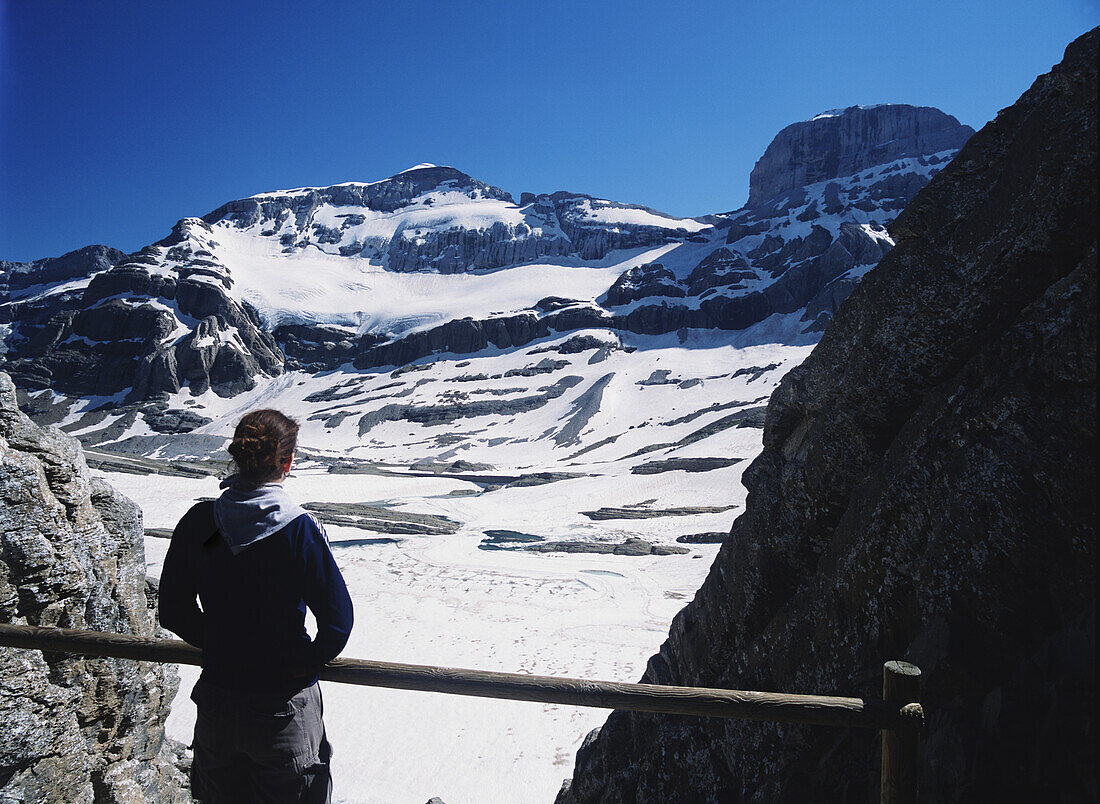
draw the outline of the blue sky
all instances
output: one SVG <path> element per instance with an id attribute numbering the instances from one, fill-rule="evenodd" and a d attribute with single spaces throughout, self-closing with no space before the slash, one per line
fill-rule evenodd
<path id="1" fill-rule="evenodd" d="M 688 216 L 735 209 L 746 201 L 748 173 L 778 129 L 827 109 L 888 101 L 937 106 L 978 129 L 1060 59 L 1067 43 L 1100 22 L 1099 0 L 977 3 L 655 2 L 336 2 L 163 2 L 0 0 L 0 259 L 23 260 L 56 255 L 98 241 L 129 252 L 163 237 L 180 217 L 204 214 L 229 200 L 272 189 L 384 178 L 419 162 L 449 164 L 514 194 L 570 189 Z"/>

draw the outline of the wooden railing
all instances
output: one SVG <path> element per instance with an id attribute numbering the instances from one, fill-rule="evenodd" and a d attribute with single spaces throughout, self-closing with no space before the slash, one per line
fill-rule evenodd
<path id="1" fill-rule="evenodd" d="M 878 729 L 882 731 L 881 800 L 885 804 L 909 804 L 916 801 L 919 754 L 919 734 L 924 724 L 923 708 L 919 702 L 920 670 L 909 663 L 890 661 L 884 665 L 884 700 L 599 681 L 339 658 L 322 669 L 320 679 L 334 682 L 473 696 L 647 712 Z M 201 650 L 183 642 L 98 632 L 0 624 L 0 646 L 153 662 L 201 665 Z"/>

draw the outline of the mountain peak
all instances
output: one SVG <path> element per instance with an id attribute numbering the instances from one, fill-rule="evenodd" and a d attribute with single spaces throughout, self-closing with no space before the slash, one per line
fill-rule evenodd
<path id="1" fill-rule="evenodd" d="M 400 175 L 423 169 L 430 169 L 440 167 L 432 163 L 420 163 L 404 170 L 395 175 Z"/>
<path id="2" fill-rule="evenodd" d="M 833 117 L 838 117 L 852 110 L 871 110 L 893 105 L 904 105 L 902 104 L 873 104 L 869 105 L 855 105 L 843 108 L 833 109 L 827 110 L 816 115 L 808 120 L 802 122 L 810 122 Z"/>
<path id="3" fill-rule="evenodd" d="M 284 210 L 301 218 L 300 225 L 320 206 L 358 207 L 377 212 L 390 212 L 410 206 L 417 199 L 434 192 L 456 192 L 465 194 L 470 198 L 494 199 L 514 203 L 512 196 L 501 189 L 477 180 L 456 168 L 422 163 L 385 179 L 372 182 L 349 182 L 319 187 L 308 187 L 261 193 L 225 204 L 201 218 L 208 224 L 228 219 L 239 228 L 247 228 L 263 221 L 280 220 Z"/>
<path id="4" fill-rule="evenodd" d="M 810 119 L 787 126 L 777 134 L 751 172 L 748 206 L 754 207 L 773 199 L 787 191 L 829 179 L 852 175 L 866 168 L 900 158 L 958 150 L 974 132 L 955 118 L 933 107 L 917 107 L 905 104 L 880 104 L 825 111 Z"/>

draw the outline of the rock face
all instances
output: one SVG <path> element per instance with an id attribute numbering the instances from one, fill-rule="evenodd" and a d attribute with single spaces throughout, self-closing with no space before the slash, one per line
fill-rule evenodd
<path id="1" fill-rule="evenodd" d="M 425 165 L 404 171 L 384 181 L 369 183 L 349 183 L 326 188 L 309 188 L 299 191 L 275 192 L 227 203 L 202 218 L 209 224 L 225 219 L 232 221 L 241 228 L 247 228 L 257 223 L 280 222 L 289 214 L 294 215 L 300 228 L 316 208 L 324 204 L 342 207 L 361 207 L 370 211 L 391 212 L 407 206 L 424 193 L 445 185 L 472 198 L 488 198 L 512 202 L 512 197 L 503 190 L 476 180 L 452 167 Z"/>
<path id="2" fill-rule="evenodd" d="M 517 206 L 508 193 L 450 167 L 420 166 L 383 181 L 366 184 L 355 183 L 266 194 L 231 202 L 202 218 L 207 224 L 226 224 L 280 240 L 285 254 L 312 246 L 328 253 L 375 259 L 391 271 L 408 272 L 462 273 L 532 262 L 545 257 L 574 256 L 584 260 L 602 259 L 611 250 L 650 246 L 686 239 L 704 226 L 691 219 L 678 219 L 639 205 L 622 204 L 578 193 L 525 194 Z M 376 225 L 388 213 L 402 213 L 388 225 Z M 472 225 L 467 213 L 473 212 L 478 225 Z"/>
<path id="3" fill-rule="evenodd" d="M 388 269 L 399 272 L 428 271 L 447 274 L 533 261 L 541 257 L 571 253 L 572 248 L 553 217 L 553 211 L 529 207 L 524 213 L 473 227 L 462 224 L 461 216 L 442 226 L 421 223 L 421 218 L 439 205 L 440 200 L 515 204 L 510 194 L 450 167 L 419 166 L 382 181 L 364 184 L 357 183 L 265 194 L 228 203 L 203 218 L 208 224 L 227 223 L 239 229 L 256 229 L 262 236 L 278 238 L 286 254 L 312 246 L 329 253 L 380 260 Z M 407 217 L 394 227 L 378 229 L 371 225 L 380 215 L 404 211 Z"/>
<path id="4" fill-rule="evenodd" d="M 644 682 L 880 697 L 882 661 L 901 658 L 922 667 L 928 727 L 922 739 L 921 790 L 926 801 L 1091 800 L 1096 796 L 1094 754 L 1096 346 L 1096 145 L 1098 28 L 1070 45 L 1064 61 L 980 132 L 890 228 L 898 245 L 856 289 L 807 361 L 787 375 L 769 402 L 764 451 L 744 474 L 749 500 L 694 601 L 680 613 L 643 677 Z M 870 732 L 615 713 L 578 751 L 576 770 L 557 802 L 876 801 L 879 735 Z"/>
<path id="5" fill-rule="evenodd" d="M 11 378 L 0 372 L 0 590 L 0 622 L 97 630 L 151 636 L 157 632 L 153 606 L 147 596 L 141 515 L 136 506 L 105 483 L 89 475 L 77 441 L 54 430 L 41 430 L 18 410 Z M 7 649 L 0 650 L 0 800 L 33 802 L 190 802 L 182 774 L 173 759 L 182 747 L 164 739 L 164 724 L 178 681 L 173 666 Z"/>
<path id="6" fill-rule="evenodd" d="M 936 109 L 884 105 L 870 109 L 857 107 L 784 129 L 766 152 L 774 155 L 798 140 L 800 157 L 792 162 L 780 194 L 730 213 L 707 218 L 714 228 L 694 232 L 650 225 L 606 222 L 605 215 L 627 217 L 632 210 L 646 215 L 639 220 L 660 221 L 660 213 L 563 192 L 528 198 L 528 210 L 537 210 L 563 232 L 577 256 L 596 260 L 614 249 L 655 246 L 671 242 L 715 242 L 700 260 L 679 275 L 661 262 L 643 263 L 624 272 L 596 302 L 559 303 L 481 320 L 461 319 L 390 339 L 374 335 L 362 337 L 357 346 L 331 350 L 325 356 L 329 368 L 351 359 L 358 368 L 400 364 L 438 352 L 469 353 L 491 346 L 510 348 L 571 329 L 600 328 L 653 335 L 692 329 L 743 330 L 775 314 L 802 312 L 804 333 L 820 332 L 863 276 L 894 244 L 885 228 L 964 143 L 973 130 Z M 809 136 L 823 126 L 839 136 Z M 808 170 L 808 163 L 831 165 L 830 171 Z"/>
<path id="7" fill-rule="evenodd" d="M 125 255 L 118 250 L 101 245 L 91 245 L 56 258 L 46 258 L 27 263 L 18 263 L 0 260 L 0 302 L 8 302 L 14 293 L 37 285 L 58 283 L 76 279 L 81 279 L 94 272 L 108 269 L 122 261 Z"/>
<path id="8" fill-rule="evenodd" d="M 571 244 L 570 252 L 586 260 L 601 259 L 612 250 L 619 249 L 656 246 L 664 243 L 681 241 L 690 237 L 699 227 L 684 228 L 685 223 L 694 225 L 694 221 L 674 218 L 643 206 L 616 203 L 586 195 L 560 191 L 546 196 L 539 196 L 534 203 L 535 208 L 552 209 L 559 226 Z M 639 221 L 629 221 L 634 211 L 643 213 Z"/>
<path id="9" fill-rule="evenodd" d="M 957 119 L 935 108 L 890 104 L 866 107 L 856 106 L 821 114 L 808 121 L 793 124 L 780 131 L 751 171 L 748 207 L 753 207 L 769 201 L 790 190 L 825 180 L 854 174 L 867 168 L 901 158 L 958 150 L 973 133 L 973 129 L 959 123 Z"/>

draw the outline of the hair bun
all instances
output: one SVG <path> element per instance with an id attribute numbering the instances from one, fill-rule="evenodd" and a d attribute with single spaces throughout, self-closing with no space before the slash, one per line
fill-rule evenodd
<path id="1" fill-rule="evenodd" d="M 249 412 L 236 427 L 233 439 L 227 448 L 242 478 L 249 481 L 260 482 L 276 477 L 281 467 L 294 453 L 298 428 L 296 423 L 278 411 L 266 409 Z"/>

